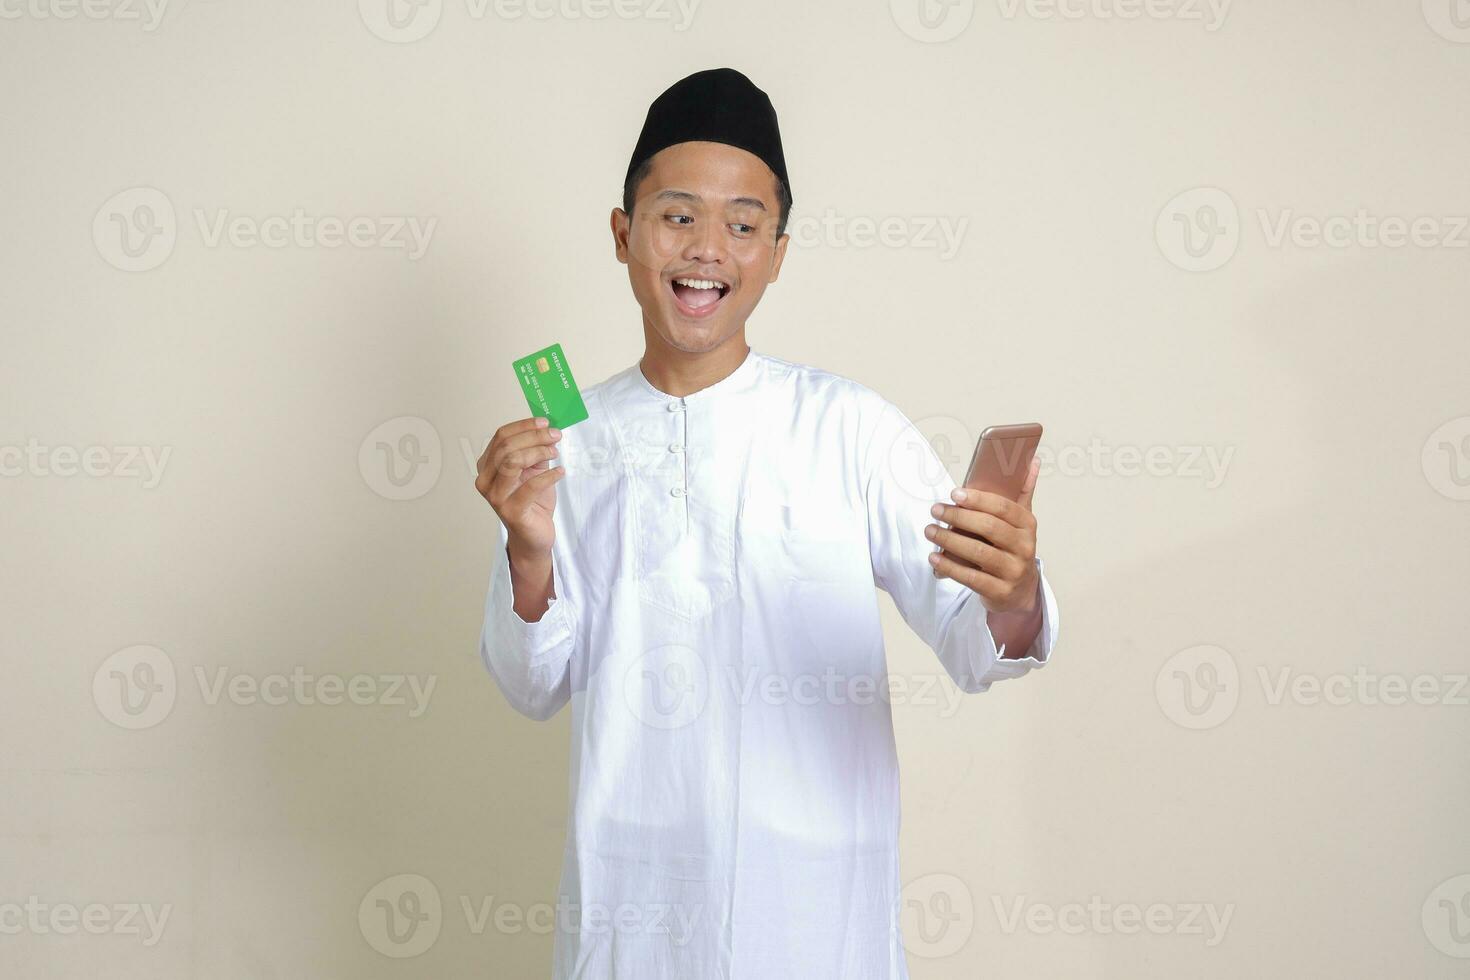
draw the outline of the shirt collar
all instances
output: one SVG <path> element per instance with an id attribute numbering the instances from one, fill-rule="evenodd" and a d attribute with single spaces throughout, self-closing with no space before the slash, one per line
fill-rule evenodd
<path id="1" fill-rule="evenodd" d="M 639 362 L 634 364 L 627 373 L 635 388 L 645 397 L 661 403 L 678 402 L 696 402 L 749 390 L 754 386 L 760 363 L 765 359 L 750 346 L 744 360 L 731 374 L 697 391 L 681 397 L 668 394 L 656 388 L 643 373 Z"/>

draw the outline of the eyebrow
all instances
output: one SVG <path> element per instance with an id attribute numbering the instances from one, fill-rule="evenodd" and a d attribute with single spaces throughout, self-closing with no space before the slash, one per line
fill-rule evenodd
<path id="1" fill-rule="evenodd" d="M 655 196 L 654 201 L 675 200 L 696 203 L 703 201 L 698 195 L 685 191 L 669 189 L 660 192 Z M 764 202 L 757 198 L 747 197 L 737 197 L 729 200 L 729 205 L 751 207 L 764 211 L 768 210 Z"/>

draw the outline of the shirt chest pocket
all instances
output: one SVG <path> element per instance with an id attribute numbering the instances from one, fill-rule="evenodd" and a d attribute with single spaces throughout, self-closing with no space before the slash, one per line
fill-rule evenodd
<path id="1" fill-rule="evenodd" d="M 830 500 L 801 495 L 752 492 L 742 501 L 737 536 L 739 551 L 758 573 L 778 575 L 784 578 L 830 580 L 841 578 L 844 567 L 850 570 L 854 560 L 866 564 L 866 526 Z"/>

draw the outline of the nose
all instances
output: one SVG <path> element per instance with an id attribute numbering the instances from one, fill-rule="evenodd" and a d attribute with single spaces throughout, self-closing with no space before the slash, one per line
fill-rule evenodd
<path id="1" fill-rule="evenodd" d="M 723 236 L 723 226 L 716 222 L 703 221 L 696 225 L 686 242 L 683 252 L 683 257 L 686 261 L 703 265 L 707 264 L 722 263 L 726 257 L 726 247 Z"/>

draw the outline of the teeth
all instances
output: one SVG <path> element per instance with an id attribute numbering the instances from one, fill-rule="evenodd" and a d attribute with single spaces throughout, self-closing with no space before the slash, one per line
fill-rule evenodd
<path id="1" fill-rule="evenodd" d="M 673 282 L 697 289 L 715 289 L 719 288 L 724 284 L 709 280 L 686 278 L 677 278 Z"/>

